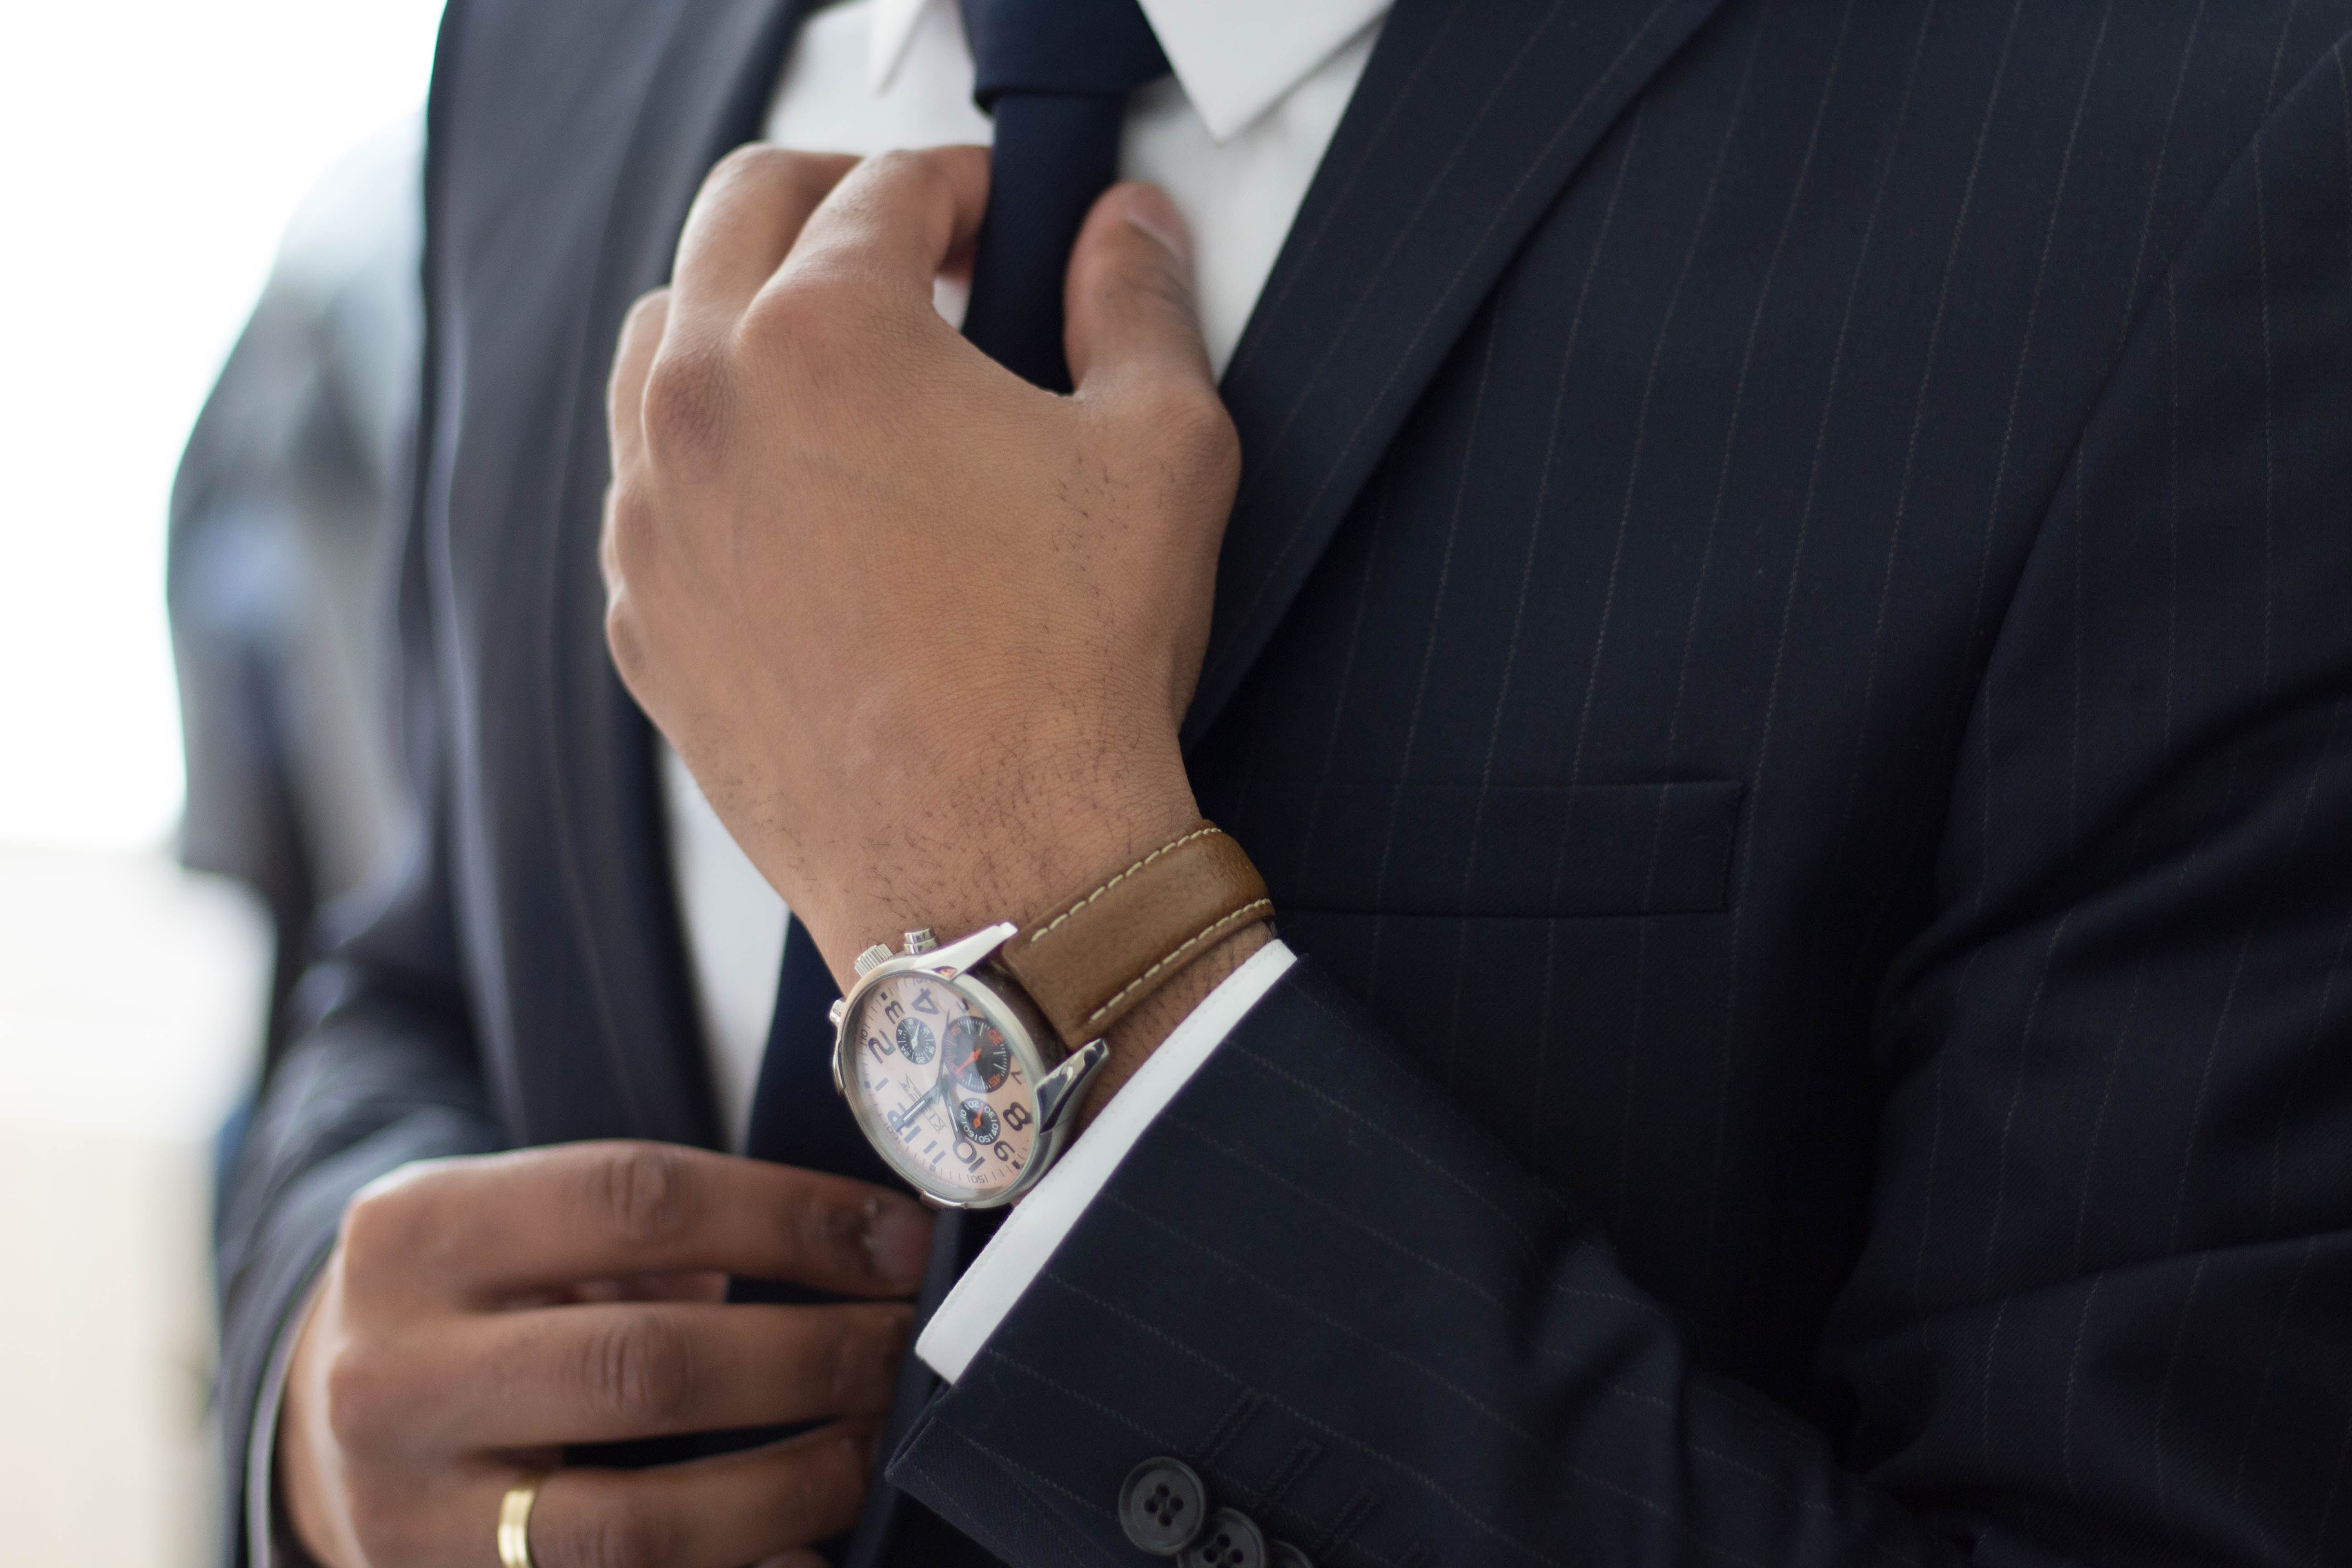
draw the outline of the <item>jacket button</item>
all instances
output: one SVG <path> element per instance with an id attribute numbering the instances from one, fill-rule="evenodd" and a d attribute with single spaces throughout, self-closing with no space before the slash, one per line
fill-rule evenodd
<path id="1" fill-rule="evenodd" d="M 1198 1537 L 1209 1514 L 1205 1487 L 1198 1475 L 1188 1466 L 1171 1457 L 1148 1459 L 1129 1472 L 1119 1493 L 1118 1515 L 1123 1531 L 1136 1547 L 1157 1557 L 1175 1557 Z"/>
<path id="2" fill-rule="evenodd" d="M 1257 1525 L 1246 1516 L 1232 1509 L 1219 1509 L 1211 1514 L 1198 1539 L 1184 1552 L 1179 1568 L 1269 1568 L 1268 1546 Z"/>
<path id="3" fill-rule="evenodd" d="M 1303 1551 L 1288 1542 L 1277 1541 L 1270 1544 L 1268 1560 L 1272 1568 L 1315 1568 L 1312 1561 Z"/>

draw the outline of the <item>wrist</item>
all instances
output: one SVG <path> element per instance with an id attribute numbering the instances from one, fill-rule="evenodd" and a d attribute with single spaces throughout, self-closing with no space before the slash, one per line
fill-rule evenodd
<path id="1" fill-rule="evenodd" d="M 1127 791 L 1116 797 L 1096 797 L 1033 826 L 1012 813 L 922 842 L 917 858 L 903 865 L 881 867 L 857 889 L 843 889 L 840 902 L 818 930 L 820 946 L 845 991 L 852 979 L 851 962 L 863 948 L 919 928 L 931 929 L 943 942 L 1000 921 L 1024 926 L 1075 889 L 1180 834 L 1198 818 L 1198 806 L 1181 774 L 1173 787 Z"/>
<path id="2" fill-rule="evenodd" d="M 1105 1037 L 1110 1053 L 1093 1075 L 1078 1110 L 1078 1130 L 1082 1131 L 1179 1026 L 1226 979 L 1275 937 L 1271 922 L 1262 921 L 1234 932 L 1184 968 L 1114 1026 Z"/>

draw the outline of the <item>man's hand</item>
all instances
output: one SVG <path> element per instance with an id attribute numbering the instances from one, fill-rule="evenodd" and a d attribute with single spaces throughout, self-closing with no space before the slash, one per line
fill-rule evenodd
<path id="1" fill-rule="evenodd" d="M 1066 348 L 1077 391 L 1067 398 L 1041 391 L 988 359 L 936 315 L 931 285 L 971 246 L 985 201 L 989 158 L 977 147 L 891 154 L 861 163 L 756 146 L 733 153 L 710 175 L 686 224 L 671 288 L 640 300 L 623 331 L 609 403 L 614 462 L 604 543 L 610 644 L 625 681 L 685 759 L 739 843 L 812 931 L 838 978 L 864 945 L 919 924 L 956 936 L 995 919 L 1024 920 L 1196 818 L 1176 739 L 1206 645 L 1215 558 L 1238 473 L 1238 440 L 1215 391 L 1194 319 L 1181 220 L 1152 186 L 1117 185 L 1096 205 L 1067 272 Z"/>
<path id="2" fill-rule="evenodd" d="M 280 1416 L 278 1482 L 297 1534 L 329 1568 L 454 1568 L 490 1561 L 501 1495 L 520 1480 L 559 1465 L 565 1445 L 785 1423 L 825 1423 L 789 1440 L 738 1454 L 642 1470 L 560 1469 L 542 1485 L 530 1526 L 539 1568 L 734 1568 L 757 1559 L 820 1567 L 799 1550 L 854 1523 L 911 1320 L 899 1301 L 794 1307 L 723 1304 L 726 1274 L 786 1280 L 846 1296 L 905 1297 L 920 1282 L 930 1220 L 908 1199 L 845 1179 L 666 1145 L 614 1142 L 415 1165 L 370 1188 L 352 1205 L 300 1330 Z"/>

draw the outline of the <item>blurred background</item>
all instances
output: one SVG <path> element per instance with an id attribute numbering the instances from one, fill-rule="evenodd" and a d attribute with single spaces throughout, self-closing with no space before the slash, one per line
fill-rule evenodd
<path id="1" fill-rule="evenodd" d="M 215 1550 L 208 1233 L 215 1150 L 268 1047 L 273 994 L 300 953 L 310 910 L 361 879 L 394 806 L 373 706 L 371 571 L 396 447 L 413 251 L 414 155 L 440 0 L 126 0 L 111 5 L 10 5 L 0 66 L 0 286 L 11 309 L 0 374 L 0 1563 L 156 1568 L 208 1563 Z"/>

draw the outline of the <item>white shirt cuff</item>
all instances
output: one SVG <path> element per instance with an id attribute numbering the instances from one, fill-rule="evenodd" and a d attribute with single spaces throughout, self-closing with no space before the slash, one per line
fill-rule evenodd
<path id="1" fill-rule="evenodd" d="M 1029 1195 L 1021 1202 L 943 1301 L 915 1344 L 917 1356 L 945 1380 L 955 1382 L 1011 1310 L 1136 1142 L 1240 1021 L 1297 960 L 1279 939 L 1270 942 L 1228 976 L 1181 1021 Z"/>

